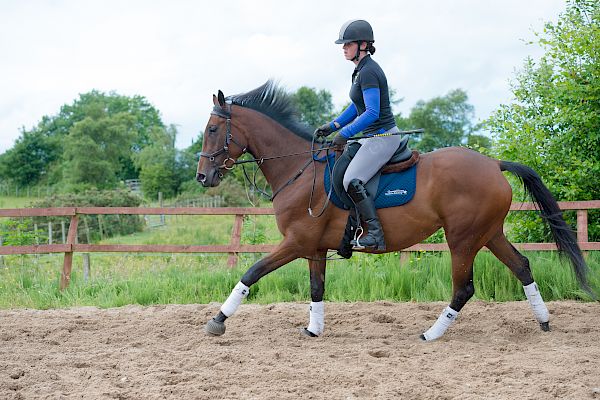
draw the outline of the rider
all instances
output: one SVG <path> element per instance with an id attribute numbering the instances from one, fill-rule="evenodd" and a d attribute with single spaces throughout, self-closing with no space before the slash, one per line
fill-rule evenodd
<path id="1" fill-rule="evenodd" d="M 369 55 L 375 53 L 373 29 L 367 21 L 358 19 L 346 22 L 341 28 L 336 44 L 343 44 L 343 51 L 346 59 L 353 62 L 356 66 L 352 75 L 352 83 L 349 95 L 352 102 L 336 119 L 323 125 L 315 130 L 315 136 L 326 136 L 340 129 L 333 141 L 334 145 L 344 146 L 347 141 L 359 132 L 368 135 L 399 132 L 392 113 L 386 76 L 381 68 Z M 344 188 L 353 202 L 362 220 L 367 224 L 368 234 L 357 241 L 351 242 L 356 250 L 365 247 L 376 250 L 385 250 L 383 230 L 376 212 L 373 199 L 369 195 L 365 188 L 366 183 L 387 163 L 403 140 L 400 134 L 359 140 L 361 146 L 349 165 L 344 175 L 343 182 Z"/>

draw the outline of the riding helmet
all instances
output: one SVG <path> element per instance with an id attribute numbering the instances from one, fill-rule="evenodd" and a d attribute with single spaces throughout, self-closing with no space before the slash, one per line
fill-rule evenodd
<path id="1" fill-rule="evenodd" d="M 337 44 L 341 44 L 345 43 L 362 41 L 371 42 L 375 42 L 373 32 L 371 25 L 367 21 L 363 20 L 356 19 L 354 20 L 350 20 L 343 24 L 340 30 L 339 39 L 334 42 Z"/>

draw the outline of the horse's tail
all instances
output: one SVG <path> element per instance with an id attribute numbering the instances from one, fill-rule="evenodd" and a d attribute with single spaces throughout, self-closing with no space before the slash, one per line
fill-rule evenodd
<path id="1" fill-rule="evenodd" d="M 551 230 L 553 237 L 558 249 L 560 256 L 568 258 L 571 262 L 577 279 L 582 289 L 589 294 L 592 298 L 597 299 L 595 292 L 591 288 L 587 280 L 588 268 L 574 234 L 571 228 L 567 225 L 562 216 L 562 212 L 549 189 L 545 186 L 540 177 L 532 168 L 515 162 L 504 161 L 500 161 L 500 166 L 501 170 L 510 172 L 517 176 L 522 182 L 527 193 L 535 203 L 541 215 L 548 224 Z"/>

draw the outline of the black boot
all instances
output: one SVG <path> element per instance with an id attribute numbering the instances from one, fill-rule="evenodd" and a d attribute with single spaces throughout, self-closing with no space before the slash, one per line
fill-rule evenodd
<path id="1" fill-rule="evenodd" d="M 355 230 L 358 225 L 358 221 L 355 208 L 350 209 L 348 218 L 343 237 L 341 241 L 338 249 L 337 254 L 344 258 L 349 259 L 352 255 L 352 246 L 351 242 L 354 237 Z"/>
<path id="2" fill-rule="evenodd" d="M 348 189 L 348 194 L 354 203 L 361 219 L 367 226 L 367 234 L 351 242 L 353 249 L 358 250 L 365 248 L 382 251 L 385 250 L 385 245 L 383 229 L 377 215 L 373 200 L 368 194 L 361 181 L 357 179 L 353 179 L 349 184 Z"/>

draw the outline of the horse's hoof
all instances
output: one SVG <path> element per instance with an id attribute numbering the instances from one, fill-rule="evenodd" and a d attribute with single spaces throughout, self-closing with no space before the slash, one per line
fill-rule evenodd
<path id="1" fill-rule="evenodd" d="M 421 340 L 423 341 L 427 341 L 427 340 L 424 335 L 425 334 L 421 334 L 420 337 Z"/>
<path id="2" fill-rule="evenodd" d="M 542 331 L 547 332 L 551 331 L 550 330 L 549 322 L 542 322 L 544 323 L 540 323 L 540 328 L 541 326 Z"/>
<path id="3" fill-rule="evenodd" d="M 310 331 L 309 330 L 305 328 L 301 328 L 300 331 L 301 334 L 308 337 L 317 337 L 319 336 L 315 334 Z"/>
<path id="4" fill-rule="evenodd" d="M 212 319 L 207 322 L 207 323 L 205 327 L 205 331 L 208 335 L 215 336 L 220 336 L 224 334 L 226 329 L 225 324 L 222 322 L 214 321 L 216 320 Z"/>

